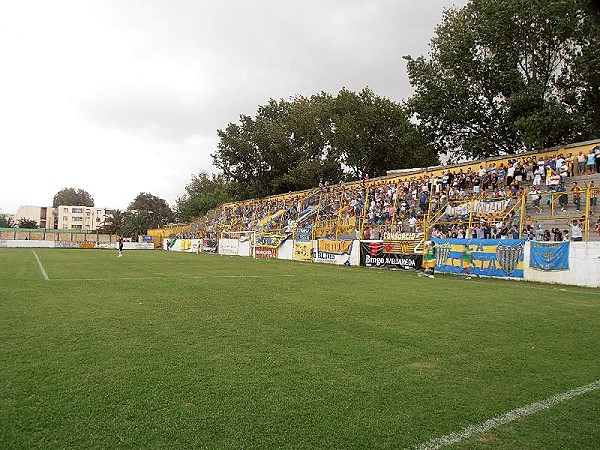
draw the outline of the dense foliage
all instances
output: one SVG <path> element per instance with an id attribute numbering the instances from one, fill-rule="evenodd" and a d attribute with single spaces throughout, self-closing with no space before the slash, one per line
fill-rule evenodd
<path id="1" fill-rule="evenodd" d="M 402 105 L 376 95 L 369 88 L 357 93 L 343 89 L 336 97 L 323 93 L 308 98 L 298 97 L 288 100 L 270 100 L 267 105 L 260 106 L 255 117 L 241 115 L 239 123 L 231 123 L 223 130 L 218 131 L 220 141 L 213 157 L 215 166 L 222 170 L 224 181 L 228 183 L 233 196 L 238 199 L 264 196 L 311 188 L 322 182 L 336 183 L 348 179 L 356 179 L 368 174 L 372 176 L 384 175 L 389 168 L 404 168 L 437 163 L 433 149 L 427 145 L 409 119 Z"/>
<path id="2" fill-rule="evenodd" d="M 600 130 L 600 24 L 585 2 L 577 0 L 471 0 L 464 8 L 447 10 L 431 41 L 429 58 L 406 56 L 409 79 L 416 92 L 406 105 L 418 121 L 422 131 L 432 141 L 438 154 L 447 154 L 453 159 L 486 157 L 529 149 L 536 149 L 598 137 Z"/>
<path id="3" fill-rule="evenodd" d="M 206 172 L 201 172 L 197 175 L 193 175 L 191 181 L 186 185 L 184 194 L 176 200 L 175 212 L 178 221 L 185 222 L 189 222 L 192 218 L 203 215 L 220 204 L 233 200 L 228 190 L 228 186 L 224 179 L 223 175 L 210 175 Z"/>
<path id="4" fill-rule="evenodd" d="M 147 217 L 145 220 L 150 228 L 158 228 L 174 221 L 174 214 L 167 202 L 163 199 L 146 192 L 140 192 L 130 204 L 127 209 L 130 212 L 144 212 Z"/>
<path id="5" fill-rule="evenodd" d="M 74 206 L 79 206 L 94 207 L 94 200 L 88 192 L 82 189 L 68 188 L 64 188 L 55 194 L 53 201 L 53 207 L 57 207 L 61 205 Z"/>

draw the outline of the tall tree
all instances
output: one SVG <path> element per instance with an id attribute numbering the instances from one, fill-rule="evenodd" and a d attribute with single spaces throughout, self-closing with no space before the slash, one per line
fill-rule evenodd
<path id="1" fill-rule="evenodd" d="M 387 170 L 409 168 L 435 164 L 437 160 L 433 147 L 429 146 L 409 120 L 402 106 L 386 98 L 378 97 L 369 88 L 357 93 L 343 89 L 334 100 L 333 127 L 335 131 L 332 140 L 333 146 L 337 148 L 345 165 L 350 169 L 352 178 L 361 178 L 366 174 L 373 176 L 380 176 L 385 174 Z"/>
<path id="2" fill-rule="evenodd" d="M 148 224 L 149 228 L 157 228 L 174 221 L 174 214 L 167 202 L 163 199 L 146 192 L 140 192 L 127 208 L 130 211 L 145 211 L 147 216 Z"/>
<path id="3" fill-rule="evenodd" d="M 230 202 L 232 198 L 228 191 L 228 186 L 225 182 L 222 174 L 216 175 L 210 175 L 206 172 L 201 172 L 197 175 L 193 175 L 191 182 L 186 185 L 184 194 L 176 200 L 175 212 L 177 220 L 183 222 L 188 222 L 195 217 L 201 216 L 205 214 L 210 210 L 223 203 Z"/>
<path id="4" fill-rule="evenodd" d="M 82 189 L 68 188 L 64 188 L 55 194 L 53 201 L 53 207 L 57 207 L 61 205 L 70 205 L 81 206 L 94 207 L 94 200 L 88 192 Z"/>
<path id="5" fill-rule="evenodd" d="M 449 154 L 453 160 L 463 157 L 485 157 L 528 149 L 535 149 L 592 137 L 600 132 L 585 115 L 573 112 L 582 109 L 584 96 L 580 95 L 586 83 L 593 86 L 597 81 L 576 69 L 575 62 L 596 53 L 597 39 L 582 0 L 471 0 L 464 8 L 446 10 L 430 44 L 430 58 L 407 56 L 407 71 L 416 93 L 406 104 L 439 154 Z"/>
<path id="6" fill-rule="evenodd" d="M 121 210 L 117 209 L 111 212 L 106 219 L 101 229 L 103 232 L 111 234 L 123 235 L 123 232 L 125 228 L 125 214 Z"/>
<path id="7" fill-rule="evenodd" d="M 287 101 L 270 100 L 268 104 L 259 107 L 255 118 L 241 115 L 239 123 L 230 123 L 225 130 L 218 130 L 220 140 L 217 151 L 213 155 L 214 164 L 221 170 L 236 199 L 258 197 L 315 187 L 320 180 L 335 183 L 352 177 L 356 178 L 368 172 L 371 176 L 384 175 L 386 170 L 431 164 L 437 161 L 435 154 L 425 143 L 409 120 L 401 105 L 377 96 L 368 88 L 357 94 L 344 89 L 336 97 L 323 93 L 309 97 L 297 97 Z"/>
<path id="8" fill-rule="evenodd" d="M 123 236 L 130 237 L 133 241 L 137 241 L 140 235 L 145 235 L 151 226 L 151 215 L 148 211 L 142 210 L 136 210 L 134 211 L 127 211 L 125 214 L 125 220 L 123 232 Z"/>

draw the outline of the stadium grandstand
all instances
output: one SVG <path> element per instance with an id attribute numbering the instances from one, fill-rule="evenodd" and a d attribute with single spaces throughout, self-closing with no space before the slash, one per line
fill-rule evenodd
<path id="1" fill-rule="evenodd" d="M 537 152 L 528 152 L 457 164 L 398 171 L 390 170 L 386 176 L 331 185 L 326 184 L 308 190 L 223 204 L 187 225 L 148 231 L 154 237 L 207 238 L 212 239 L 229 234 L 252 233 L 270 233 L 297 237 L 344 239 L 380 239 L 389 233 L 420 232 L 425 237 L 524 238 L 532 240 L 569 240 L 570 224 L 576 221 L 582 229 L 583 241 L 600 240 L 600 222 L 597 218 L 596 202 L 600 189 L 600 139 L 552 148 Z"/>

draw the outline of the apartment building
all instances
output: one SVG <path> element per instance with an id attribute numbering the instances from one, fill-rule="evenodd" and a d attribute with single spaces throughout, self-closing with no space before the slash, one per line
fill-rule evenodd
<path id="1" fill-rule="evenodd" d="M 95 230 L 103 226 L 106 218 L 112 214 L 113 209 L 94 207 L 61 205 L 54 209 L 54 229 L 61 229 Z"/>
<path id="2" fill-rule="evenodd" d="M 53 211 L 53 207 L 43 207 L 37 206 L 25 205 L 19 207 L 14 218 L 15 223 L 18 224 L 21 219 L 32 220 L 36 222 L 38 228 L 53 228 L 54 220 Z"/>
<path id="3" fill-rule="evenodd" d="M 17 223 L 21 219 L 26 219 L 35 220 L 39 228 L 48 229 L 69 229 L 94 231 L 103 226 L 107 217 L 111 215 L 114 209 L 94 207 L 62 205 L 55 208 L 50 207 L 31 206 L 28 205 L 19 207 L 14 219 Z"/>

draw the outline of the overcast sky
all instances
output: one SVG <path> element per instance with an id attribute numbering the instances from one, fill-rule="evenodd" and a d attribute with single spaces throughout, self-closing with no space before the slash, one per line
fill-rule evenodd
<path id="1" fill-rule="evenodd" d="M 20 205 L 50 206 L 54 195 L 64 187 L 82 188 L 91 194 L 97 206 L 125 209 L 139 192 L 149 192 L 174 204 L 193 174 L 204 170 L 215 172 L 210 155 L 217 149 L 217 130 L 237 121 L 240 114 L 254 115 L 257 108 L 272 98 L 279 99 L 325 91 L 334 94 L 344 87 L 357 92 L 368 85 L 376 94 L 399 102 L 412 95 L 402 55 L 423 56 L 444 8 L 465 5 L 467 0 L 306 0 L 302 1 L 248 0 L 46 1 L 5 1 L 0 4 L 0 139 L 1 169 L 0 212 L 15 212 Z"/>

